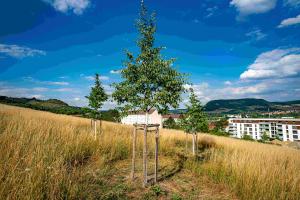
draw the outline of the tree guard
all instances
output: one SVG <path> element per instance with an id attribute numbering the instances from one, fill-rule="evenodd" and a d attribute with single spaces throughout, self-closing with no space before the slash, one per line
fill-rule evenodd
<path id="1" fill-rule="evenodd" d="M 155 153 L 154 160 L 155 158 L 154 173 L 154 183 L 158 182 L 157 176 L 158 178 L 158 158 L 159 138 L 159 124 L 147 124 L 149 125 L 143 124 L 134 124 L 134 128 L 132 138 L 132 160 L 131 179 L 134 180 L 135 178 L 135 170 L 136 150 L 136 143 L 137 131 L 139 130 L 143 130 L 144 132 L 144 136 L 143 155 L 143 184 L 144 188 L 148 183 L 147 164 L 148 149 L 147 142 L 147 133 L 150 132 L 155 132 L 154 137 L 155 135 Z"/>

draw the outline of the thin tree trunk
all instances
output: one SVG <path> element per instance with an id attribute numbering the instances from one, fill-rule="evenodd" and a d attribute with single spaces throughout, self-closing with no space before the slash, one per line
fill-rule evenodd
<path id="1" fill-rule="evenodd" d="M 192 144 L 192 152 L 194 156 L 195 154 L 195 133 L 192 133 L 192 141 L 193 139 Z"/>
<path id="2" fill-rule="evenodd" d="M 198 152 L 198 133 L 194 133 L 196 134 L 196 155 Z"/>
<path id="3" fill-rule="evenodd" d="M 186 132 L 185 145 L 185 151 L 187 155 L 188 152 L 188 133 Z"/>
<path id="4" fill-rule="evenodd" d="M 158 174 L 157 176 L 158 172 L 157 174 L 158 170 L 158 155 L 159 139 L 159 127 L 156 128 L 155 139 L 155 178 L 154 180 L 156 184 L 157 180 L 157 178 Z"/>
<path id="5" fill-rule="evenodd" d="M 96 141 L 97 135 L 97 120 L 95 118 L 94 123 L 94 135 Z"/>
<path id="6" fill-rule="evenodd" d="M 145 117 L 147 118 L 145 118 L 144 135 L 144 140 L 143 157 L 143 173 L 144 177 L 143 186 L 145 187 L 147 184 L 147 136 L 148 120 L 148 112 L 147 110 Z"/>
<path id="7" fill-rule="evenodd" d="M 135 158 L 136 154 L 135 156 L 136 150 L 136 136 L 137 128 L 135 125 L 133 133 L 133 137 L 132 140 L 133 138 L 132 149 L 132 166 L 131 175 L 131 179 L 134 180 L 135 176 Z"/>
<path id="8" fill-rule="evenodd" d="M 91 124 L 91 129 L 93 129 L 93 119 L 91 117 L 90 123 L 91 121 L 90 126 Z"/>

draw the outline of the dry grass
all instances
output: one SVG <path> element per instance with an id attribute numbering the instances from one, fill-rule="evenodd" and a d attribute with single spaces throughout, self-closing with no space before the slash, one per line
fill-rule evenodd
<path id="1" fill-rule="evenodd" d="M 118 161 L 130 162 L 132 127 L 107 122 L 103 123 L 103 134 L 95 141 L 91 132 L 90 123 L 88 119 L 60 115 L 3 105 L 0 104 L 0 195 L 2 199 L 108 199 L 124 199 L 128 198 L 125 193 L 132 190 L 131 186 L 124 181 L 126 177 L 117 183 L 113 178 Z M 244 141 L 228 138 L 203 135 L 200 139 L 199 146 L 203 149 L 204 160 L 188 159 L 184 165 L 187 170 L 191 170 L 199 175 L 208 175 L 217 183 L 225 184 L 241 199 L 300 199 L 300 151 L 289 148 Z M 178 152 L 184 152 L 185 136 L 181 131 L 167 130 L 161 130 L 160 155 L 168 159 L 173 159 Z M 142 139 L 139 135 L 137 149 L 140 157 L 142 150 Z M 153 151 L 153 137 L 149 137 L 150 157 Z"/>

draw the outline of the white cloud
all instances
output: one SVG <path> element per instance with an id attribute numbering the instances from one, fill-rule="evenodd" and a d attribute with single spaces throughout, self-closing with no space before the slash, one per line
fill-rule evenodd
<path id="1" fill-rule="evenodd" d="M 256 14 L 263 13 L 267 12 L 272 9 L 276 6 L 276 1 L 278 0 L 232 0 L 230 3 L 230 5 L 234 6 L 239 11 L 240 15 L 244 16 L 252 14 Z"/>
<path id="2" fill-rule="evenodd" d="M 42 55 L 46 55 L 46 52 L 41 50 L 33 49 L 29 48 L 29 47 L 14 45 L 0 44 L 0 53 L 16 58 L 32 57 L 35 56 Z"/>
<path id="3" fill-rule="evenodd" d="M 211 100 L 222 99 L 252 98 L 261 98 L 273 101 L 280 101 L 296 99 L 300 98 L 300 90 L 300 79 L 296 77 L 286 78 L 268 79 L 256 81 L 244 82 L 237 82 L 233 85 L 227 85 L 224 87 L 214 87 L 208 84 L 207 87 L 203 87 L 203 83 L 193 85 L 194 90 L 199 99 L 204 103 L 205 103 Z"/>
<path id="4" fill-rule="evenodd" d="M 90 3 L 90 0 L 42 0 L 45 2 L 51 4 L 54 8 L 56 10 L 61 12 L 66 13 L 69 11 L 71 11 L 75 14 L 77 15 L 81 15 L 84 11 L 85 9 L 89 7 Z"/>
<path id="5" fill-rule="evenodd" d="M 252 38 L 250 39 L 258 41 L 264 39 L 267 35 L 263 33 L 262 32 L 261 30 L 256 28 L 256 29 L 253 30 L 247 33 L 246 32 L 246 36 Z"/>
<path id="6" fill-rule="evenodd" d="M 35 79 L 29 76 L 27 77 L 23 77 L 23 80 L 31 82 L 36 84 L 40 84 L 51 85 L 64 86 L 69 85 L 69 82 L 61 81 L 43 81 Z"/>
<path id="7" fill-rule="evenodd" d="M 225 80 L 224 85 L 229 85 L 227 86 L 232 85 L 232 82 L 230 81 L 226 81 Z"/>
<path id="8" fill-rule="evenodd" d="M 111 70 L 110 73 L 113 74 L 120 74 L 121 72 L 121 70 Z"/>
<path id="9" fill-rule="evenodd" d="M 249 66 L 247 70 L 240 75 L 241 80 L 254 79 L 279 78 L 294 76 L 300 74 L 300 48 L 290 48 L 288 49 L 277 49 L 260 54 L 256 59 L 254 63 Z"/>
<path id="10" fill-rule="evenodd" d="M 20 87 L 4 86 L 0 86 L 0 95 L 4 96 L 15 97 L 20 97 L 33 98 L 33 97 L 37 98 L 41 98 L 45 97 L 41 94 L 38 93 L 40 92 L 47 91 L 41 88 L 26 88 Z"/>
<path id="11" fill-rule="evenodd" d="M 217 13 L 218 7 L 216 6 L 212 7 L 210 7 L 206 9 L 207 14 L 206 14 L 205 18 L 209 18 L 213 16 L 214 14 L 215 16 L 216 11 Z"/>
<path id="12" fill-rule="evenodd" d="M 74 88 L 59 88 L 57 89 L 53 89 L 53 91 L 58 92 L 72 92 L 70 91 L 74 92 L 75 91 Z"/>
<path id="13" fill-rule="evenodd" d="M 276 26 L 279 28 L 287 27 L 288 26 L 295 25 L 300 23 L 300 15 L 297 16 L 293 18 L 289 18 L 285 19 L 282 21 L 281 21 L 280 25 Z"/>
<path id="14" fill-rule="evenodd" d="M 95 80 L 95 76 L 84 76 L 82 73 L 81 76 L 82 77 L 87 80 L 91 81 Z M 109 80 L 109 77 L 107 76 L 99 76 L 99 80 Z"/>

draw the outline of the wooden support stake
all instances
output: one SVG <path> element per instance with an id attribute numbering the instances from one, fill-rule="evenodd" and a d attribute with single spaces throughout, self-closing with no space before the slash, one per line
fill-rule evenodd
<path id="1" fill-rule="evenodd" d="M 144 125 L 144 141 L 143 156 L 143 174 L 144 178 L 143 185 L 145 188 L 147 184 L 147 125 Z"/>
<path id="2" fill-rule="evenodd" d="M 159 143 L 159 128 L 157 125 L 155 135 L 155 173 L 154 182 L 157 183 L 158 169 L 158 149 L 159 145 L 158 147 Z"/>
<path id="3" fill-rule="evenodd" d="M 135 176 L 135 161 L 136 145 L 136 139 L 137 127 L 135 126 L 134 128 L 132 142 L 133 140 L 132 147 L 132 166 L 131 175 L 131 179 L 134 180 Z"/>
<path id="4" fill-rule="evenodd" d="M 192 141 L 193 139 L 192 146 L 192 152 L 194 156 L 195 154 L 195 134 L 193 131 L 192 136 Z"/>
<path id="5" fill-rule="evenodd" d="M 185 146 L 185 152 L 187 155 L 188 151 L 188 133 L 186 132 Z"/>

